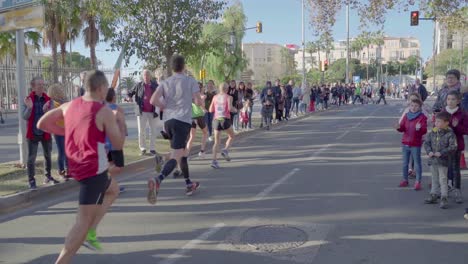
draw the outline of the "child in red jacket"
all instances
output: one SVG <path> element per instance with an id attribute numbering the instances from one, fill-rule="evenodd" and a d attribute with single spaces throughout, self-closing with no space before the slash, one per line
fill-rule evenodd
<path id="1" fill-rule="evenodd" d="M 410 156 L 413 158 L 416 172 L 416 181 L 414 187 L 415 190 L 421 190 L 422 171 L 421 156 L 421 149 L 423 142 L 423 137 L 427 132 L 427 117 L 421 112 L 422 102 L 420 99 L 413 99 L 410 104 L 410 110 L 395 127 L 399 132 L 403 132 L 402 143 L 403 165 L 403 180 L 400 182 L 399 187 L 406 187 L 409 185 L 408 178 L 408 169 Z"/>
<path id="2" fill-rule="evenodd" d="M 468 119 L 467 115 L 459 106 L 461 102 L 462 97 L 460 91 L 454 90 L 450 91 L 447 97 L 447 107 L 442 111 L 447 112 L 451 115 L 449 125 L 452 129 L 456 136 L 457 142 L 457 151 L 456 151 L 449 155 L 448 177 L 449 181 L 449 188 L 454 190 L 454 197 L 456 203 L 462 203 L 463 201 L 461 193 L 461 182 L 460 159 L 461 153 L 465 148 L 464 140 L 463 136 L 467 134 L 468 130 Z"/>

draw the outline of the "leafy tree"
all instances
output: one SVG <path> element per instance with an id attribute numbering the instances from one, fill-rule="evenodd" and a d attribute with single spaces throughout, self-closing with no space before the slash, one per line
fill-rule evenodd
<path id="1" fill-rule="evenodd" d="M 312 66 L 313 66 L 317 65 L 317 69 L 318 67 L 319 69 L 320 65 L 321 58 L 320 51 L 326 48 L 324 46 L 319 39 L 315 41 L 309 42 L 306 43 L 306 49 L 311 55 L 312 62 L 311 61 Z M 314 61 L 314 56 L 312 56 L 312 54 L 314 54 L 317 53 L 318 55 L 318 61 Z"/>
<path id="2" fill-rule="evenodd" d="M 328 71 L 326 72 L 325 79 L 330 82 L 343 82 L 345 81 L 346 73 L 346 59 L 339 59 L 330 65 Z M 362 80 L 364 76 L 365 78 L 366 72 L 366 68 L 361 65 L 359 59 L 355 59 L 351 58 L 349 62 L 350 72 L 353 76 L 360 76 Z"/>
<path id="3" fill-rule="evenodd" d="M 219 18 L 221 10 L 225 4 L 223 1 L 213 0 L 142 0 L 138 1 L 130 0 L 115 0 L 121 11 L 121 17 L 124 23 L 120 28 L 116 29 L 112 44 L 113 48 L 118 49 L 123 49 L 128 47 L 125 51 L 125 57 L 127 65 L 131 56 L 135 55 L 141 60 L 163 66 L 167 70 L 167 74 L 170 75 L 172 71 L 168 65 L 174 53 L 179 53 L 184 55 L 188 55 L 192 53 L 202 33 L 203 24 L 209 21 Z"/>
<path id="4" fill-rule="evenodd" d="M 340 10 L 349 3 L 351 8 L 357 10 L 359 14 L 366 14 L 360 16 L 361 24 L 361 28 L 368 28 L 370 24 L 383 26 L 388 10 L 394 10 L 407 11 L 416 4 L 420 4 L 421 10 L 431 17 L 436 16 L 440 22 L 448 24 L 449 28 L 466 28 L 468 22 L 466 18 L 467 11 L 466 0 L 423 0 L 419 1 L 397 0 L 371 0 L 367 1 L 345 0 L 307 0 L 310 7 L 310 22 L 312 27 L 319 32 L 332 32 L 332 28 L 336 21 L 336 17 Z"/>
<path id="5" fill-rule="evenodd" d="M 457 69 L 461 65 L 468 65 L 468 51 L 466 48 L 461 55 L 461 50 L 446 49 L 436 56 L 436 75 L 444 75 L 448 70 L 453 68 Z M 424 68 L 424 72 L 430 77 L 434 76 L 433 71 L 433 60 L 430 60 Z M 466 69 L 458 69 L 462 71 Z"/>
<path id="6" fill-rule="evenodd" d="M 16 58 L 16 37 L 15 33 L 9 32 L 0 33 L 0 61 L 8 56 Z M 24 41 L 25 49 L 25 55 L 28 56 L 28 51 L 27 46 L 32 45 L 36 51 L 40 51 L 41 45 L 40 47 L 41 36 L 39 32 L 33 31 L 24 31 L 25 43 Z"/>
<path id="7" fill-rule="evenodd" d="M 82 69 L 92 69 L 91 60 L 89 57 L 84 56 L 78 52 L 73 52 L 69 55 L 71 55 L 71 62 L 70 60 L 70 56 L 66 56 L 64 65 L 62 61 L 58 62 L 60 66 L 71 65 L 71 67 Z M 45 67 L 49 67 L 53 63 L 51 58 L 46 58 L 42 60 L 42 65 Z"/>
<path id="8" fill-rule="evenodd" d="M 284 46 L 281 50 L 281 61 L 284 66 L 286 70 L 286 74 L 289 75 L 291 75 L 295 73 L 296 69 L 296 65 L 294 60 L 294 56 L 293 56 L 288 48 L 284 48 Z"/>

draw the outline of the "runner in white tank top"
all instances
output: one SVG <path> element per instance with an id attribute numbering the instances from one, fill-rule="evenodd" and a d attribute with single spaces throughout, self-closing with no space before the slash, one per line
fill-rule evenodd
<path id="1" fill-rule="evenodd" d="M 228 89 L 229 87 L 227 83 L 224 83 L 219 85 L 219 93 L 215 95 L 211 104 L 209 111 L 214 114 L 213 127 L 215 139 L 213 147 L 213 160 L 211 166 L 216 169 L 220 168 L 217 159 L 217 155 L 219 150 L 220 140 L 221 131 L 226 131 L 228 135 L 228 138 L 226 142 L 225 147 L 221 152 L 221 155 L 228 161 L 230 161 L 229 152 L 228 152 L 234 138 L 234 133 L 232 128 L 232 124 L 230 112 L 232 111 L 232 97 L 227 94 Z"/>

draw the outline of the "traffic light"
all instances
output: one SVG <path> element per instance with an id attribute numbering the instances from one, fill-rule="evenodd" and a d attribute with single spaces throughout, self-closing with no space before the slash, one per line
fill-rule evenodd
<path id="1" fill-rule="evenodd" d="M 410 18 L 410 22 L 411 26 L 418 26 L 419 22 L 419 11 L 412 11 L 411 14 Z"/>
<path id="2" fill-rule="evenodd" d="M 201 69 L 199 74 L 199 78 L 200 80 L 204 80 L 206 77 L 206 69 Z"/>
<path id="3" fill-rule="evenodd" d="M 262 23 L 261 22 L 257 22 L 256 28 L 256 32 L 258 33 L 262 33 Z"/>
<path id="4" fill-rule="evenodd" d="M 324 62 L 324 71 L 327 71 L 328 69 L 328 62 L 326 59 Z"/>

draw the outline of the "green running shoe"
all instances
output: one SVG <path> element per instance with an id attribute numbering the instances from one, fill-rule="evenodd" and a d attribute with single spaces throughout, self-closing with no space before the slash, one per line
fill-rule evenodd
<path id="1" fill-rule="evenodd" d="M 102 250 L 102 247 L 100 243 L 97 239 L 96 235 L 96 231 L 94 229 L 90 229 L 87 234 L 86 239 L 83 245 L 91 250 L 98 251 Z"/>

